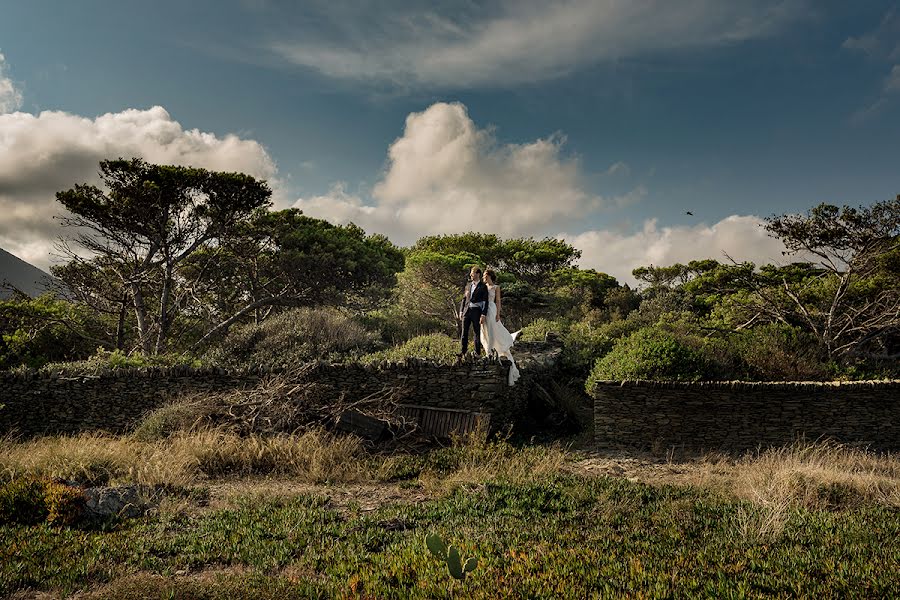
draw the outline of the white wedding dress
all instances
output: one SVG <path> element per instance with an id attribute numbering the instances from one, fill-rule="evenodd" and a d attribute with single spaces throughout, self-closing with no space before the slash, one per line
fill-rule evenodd
<path id="1" fill-rule="evenodd" d="M 496 286 L 488 286 L 489 296 L 487 312 L 485 322 L 481 327 L 481 341 L 486 354 L 490 354 L 491 350 L 496 351 L 498 355 L 506 358 L 511 362 L 508 378 L 508 383 L 511 387 L 519 378 L 520 374 L 510 350 L 520 332 L 510 333 L 502 323 L 497 320 L 497 309 L 495 301 L 496 291 Z"/>

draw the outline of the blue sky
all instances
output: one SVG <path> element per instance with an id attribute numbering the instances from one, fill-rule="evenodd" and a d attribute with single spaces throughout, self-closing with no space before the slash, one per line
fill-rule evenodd
<path id="1" fill-rule="evenodd" d="M 296 204 L 310 214 L 341 222 L 352 220 L 405 245 L 425 234 L 475 229 L 510 235 L 563 236 L 584 251 L 582 263 L 627 279 L 632 267 L 724 254 L 760 261 L 779 258 L 779 247 L 759 230 L 760 216 L 801 211 L 820 202 L 866 204 L 900 194 L 900 5 L 896 2 L 863 2 L 656 0 L 541 3 L 536 2 L 344 3 L 253 0 L 204 2 L 27 1 L 0 4 L 0 194 L 0 246 L 44 267 L 55 229 L 53 192 L 93 178 L 97 161 L 109 154 L 139 154 L 153 160 L 245 171 L 272 180 L 279 208 Z"/>

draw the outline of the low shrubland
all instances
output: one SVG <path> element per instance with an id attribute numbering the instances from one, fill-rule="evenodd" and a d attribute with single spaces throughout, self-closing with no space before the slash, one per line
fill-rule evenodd
<path id="1" fill-rule="evenodd" d="M 368 354 L 361 358 L 362 363 L 375 364 L 383 361 L 394 362 L 400 362 L 408 358 L 414 358 L 425 359 L 441 363 L 449 363 L 455 361 L 460 349 L 459 341 L 444 334 L 438 333 L 432 333 L 415 337 L 401 344 L 388 349 Z"/>
<path id="2" fill-rule="evenodd" d="M 295 308 L 267 319 L 258 325 L 250 324 L 234 327 L 224 339 L 204 356 L 206 361 L 226 367 L 239 367 L 250 366 L 279 369 L 293 367 L 308 361 L 320 359 L 343 360 L 359 356 L 377 346 L 377 335 L 366 329 L 350 316 L 336 309 L 326 308 Z"/>
<path id="3" fill-rule="evenodd" d="M 13 482 L 97 470 L 81 468 L 91 453 L 108 470 L 110 446 L 128 456 L 107 479 L 147 477 L 138 464 L 155 462 L 156 477 L 179 462 L 178 476 L 204 485 L 243 480 L 244 495 L 201 509 L 171 505 L 140 518 L 120 520 L 100 528 L 73 529 L 56 522 L 0 523 L 0 595 L 28 589 L 112 599 L 139 596 L 215 597 L 468 597 L 713 596 L 790 596 L 799 595 L 891 597 L 900 593 L 898 559 L 900 467 L 896 458 L 830 444 L 805 444 L 731 459 L 710 456 L 677 465 L 648 461 L 655 473 L 682 472 L 682 479 L 653 477 L 636 470 L 619 477 L 589 476 L 579 470 L 583 455 L 557 446 L 516 446 L 506 441 L 474 437 L 425 452 L 383 456 L 329 435 L 231 441 L 226 435 L 192 433 L 150 443 L 127 438 L 51 438 L 4 446 L 3 471 Z M 416 495 L 364 509 L 353 502 L 337 506 L 330 498 L 342 485 L 362 483 L 410 490 Z M 428 554 L 423 539 L 436 532 L 480 565 L 462 582 L 452 582 L 445 567 Z M 252 491 L 268 489 L 262 473 L 301 482 L 327 481 L 328 485 L 275 496 Z"/>

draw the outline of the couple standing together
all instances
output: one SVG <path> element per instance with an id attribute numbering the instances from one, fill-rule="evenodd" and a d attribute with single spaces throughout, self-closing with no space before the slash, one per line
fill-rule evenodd
<path id="1" fill-rule="evenodd" d="M 489 268 L 483 273 L 477 265 L 470 270 L 470 281 L 466 286 L 459 316 L 462 323 L 461 356 L 467 352 L 469 330 L 470 324 L 474 330 L 474 344 L 476 354 L 496 352 L 497 355 L 507 358 L 511 363 L 508 379 L 509 385 L 513 385 L 519 377 L 519 373 L 510 350 L 520 332 L 510 333 L 500 321 L 501 289 L 496 283 L 496 273 Z"/>

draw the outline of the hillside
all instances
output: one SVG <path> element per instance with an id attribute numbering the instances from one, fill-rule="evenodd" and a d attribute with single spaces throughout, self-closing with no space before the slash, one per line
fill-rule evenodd
<path id="1" fill-rule="evenodd" d="M 33 297 L 44 293 L 54 280 L 52 276 L 6 251 L 0 248 L 0 299 L 7 299 L 12 296 L 12 292 L 9 288 L 10 285 Z"/>

